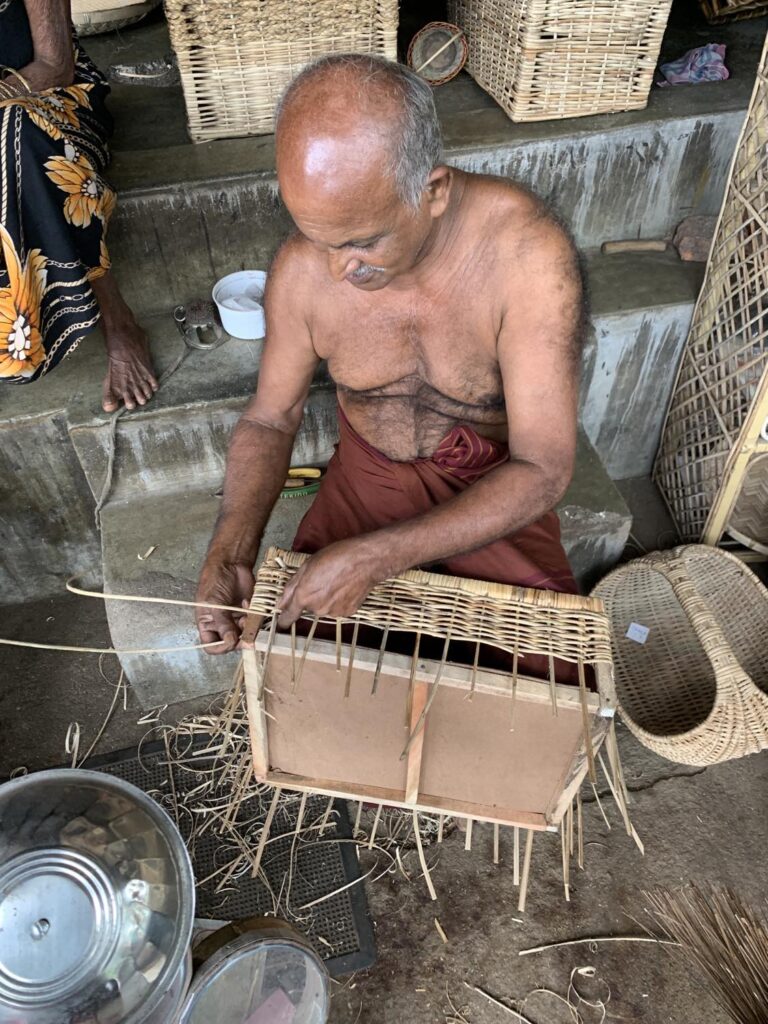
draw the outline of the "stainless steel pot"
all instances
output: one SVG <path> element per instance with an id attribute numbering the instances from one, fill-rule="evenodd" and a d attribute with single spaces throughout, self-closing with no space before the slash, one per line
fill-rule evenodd
<path id="1" fill-rule="evenodd" d="M 180 1002 L 189 977 L 186 963 L 194 916 L 194 880 L 189 856 L 176 827 L 165 812 L 139 789 L 117 778 L 82 770 L 53 770 L 16 779 L 0 787 L 0 1024 L 165 1024 L 167 1008 Z"/>

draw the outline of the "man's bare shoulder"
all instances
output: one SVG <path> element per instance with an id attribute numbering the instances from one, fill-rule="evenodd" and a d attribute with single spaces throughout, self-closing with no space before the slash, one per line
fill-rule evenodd
<path id="1" fill-rule="evenodd" d="M 571 262 L 575 259 L 576 251 L 569 232 L 543 200 L 519 182 L 489 175 L 464 174 L 468 214 L 475 227 L 484 237 L 492 239 L 500 255 L 513 255 L 519 263 L 558 259 Z"/>
<path id="2" fill-rule="evenodd" d="M 275 253 L 269 266 L 269 278 L 277 284 L 290 281 L 292 288 L 296 287 L 297 282 L 301 276 L 308 274 L 315 276 L 321 263 L 317 258 L 317 254 L 310 244 L 299 231 L 295 231 L 286 240 Z"/>

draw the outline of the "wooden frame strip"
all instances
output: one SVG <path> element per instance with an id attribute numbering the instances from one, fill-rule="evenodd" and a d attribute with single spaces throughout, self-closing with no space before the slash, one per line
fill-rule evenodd
<path id="1" fill-rule="evenodd" d="M 406 786 L 405 793 L 405 803 L 414 806 L 418 803 L 423 748 L 426 729 L 426 725 L 416 736 L 407 754 Z M 411 729 L 415 728 L 416 722 L 420 719 L 428 698 L 428 684 L 421 682 L 415 684 L 411 709 Z"/>

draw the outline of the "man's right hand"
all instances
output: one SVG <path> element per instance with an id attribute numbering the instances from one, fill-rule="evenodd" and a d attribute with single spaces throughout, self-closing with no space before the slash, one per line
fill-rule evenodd
<path id="1" fill-rule="evenodd" d="M 251 567 L 243 563 L 230 562 L 209 556 L 206 560 L 199 580 L 196 601 L 248 609 L 254 588 L 254 575 Z M 216 609 L 196 608 L 196 619 L 201 641 L 205 643 L 225 642 L 208 649 L 209 654 L 221 654 L 233 651 L 239 642 L 243 615 Z"/>

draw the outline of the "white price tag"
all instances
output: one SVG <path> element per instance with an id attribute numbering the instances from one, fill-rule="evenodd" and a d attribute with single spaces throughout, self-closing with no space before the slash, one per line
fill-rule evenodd
<path id="1" fill-rule="evenodd" d="M 625 635 L 628 638 L 640 644 L 644 644 L 647 640 L 649 633 L 649 628 L 640 624 L 632 622 L 629 626 Z"/>

